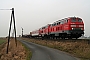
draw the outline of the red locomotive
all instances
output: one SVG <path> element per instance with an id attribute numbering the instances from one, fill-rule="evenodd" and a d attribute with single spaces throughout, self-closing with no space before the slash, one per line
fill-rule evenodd
<path id="1" fill-rule="evenodd" d="M 57 21 L 51 24 L 49 24 L 35 31 L 30 32 L 31 37 L 35 37 L 38 38 L 36 37 L 41 38 L 56 38 L 67 39 L 68 38 L 69 39 L 76 38 L 76 39 L 80 37 L 84 34 L 84 24 L 82 19 L 78 17 L 67 17 L 69 18 L 65 18 Z"/>

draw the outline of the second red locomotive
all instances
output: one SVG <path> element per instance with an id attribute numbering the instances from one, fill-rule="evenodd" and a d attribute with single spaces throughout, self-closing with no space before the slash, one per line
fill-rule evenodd
<path id="1" fill-rule="evenodd" d="M 65 39 L 69 39 L 76 38 L 76 39 L 80 37 L 84 34 L 84 24 L 82 19 L 78 17 L 67 17 L 69 18 L 65 18 L 57 21 L 51 24 L 49 24 L 37 30 L 30 32 L 31 37 L 42 38 L 49 38 L 53 39 L 56 38 Z"/>

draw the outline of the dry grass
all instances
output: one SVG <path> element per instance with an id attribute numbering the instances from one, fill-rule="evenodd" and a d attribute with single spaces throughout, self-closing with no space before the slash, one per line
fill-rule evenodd
<path id="1" fill-rule="evenodd" d="M 17 45 L 18 44 L 16 48 L 15 41 L 16 40 L 12 39 L 10 41 L 8 54 L 6 54 L 7 43 L 6 45 L 5 43 L 3 47 L 0 51 L 0 60 L 26 60 L 26 53 L 25 49 L 20 42 L 17 41 Z"/>
<path id="2" fill-rule="evenodd" d="M 35 39 L 31 39 L 23 38 L 25 40 L 35 43 L 47 46 L 53 48 L 58 49 L 62 51 L 68 52 L 77 57 L 82 59 L 83 60 L 90 60 L 90 44 L 89 44 L 85 41 L 58 41 L 60 42 L 56 41 L 52 41 L 48 40 L 49 41 L 45 40 L 40 40 L 36 39 L 35 41 Z"/>
<path id="3" fill-rule="evenodd" d="M 4 38 L 0 38 L 0 45 L 6 42 L 6 39 Z"/>

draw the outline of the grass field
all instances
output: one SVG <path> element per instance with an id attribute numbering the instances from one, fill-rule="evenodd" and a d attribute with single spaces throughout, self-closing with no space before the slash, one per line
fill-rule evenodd
<path id="1" fill-rule="evenodd" d="M 0 39 L 0 45 L 5 42 L 6 42 L 6 40 L 1 38 Z"/>

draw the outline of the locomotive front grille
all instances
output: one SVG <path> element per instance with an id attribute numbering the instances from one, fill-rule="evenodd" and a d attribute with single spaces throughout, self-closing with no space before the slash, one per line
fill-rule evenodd
<path id="1" fill-rule="evenodd" d="M 72 30 L 82 30 L 82 28 L 72 28 Z"/>
<path id="2" fill-rule="evenodd" d="M 73 34 L 84 34 L 84 31 L 80 29 L 74 29 L 76 30 L 71 30 L 70 33 Z"/>

